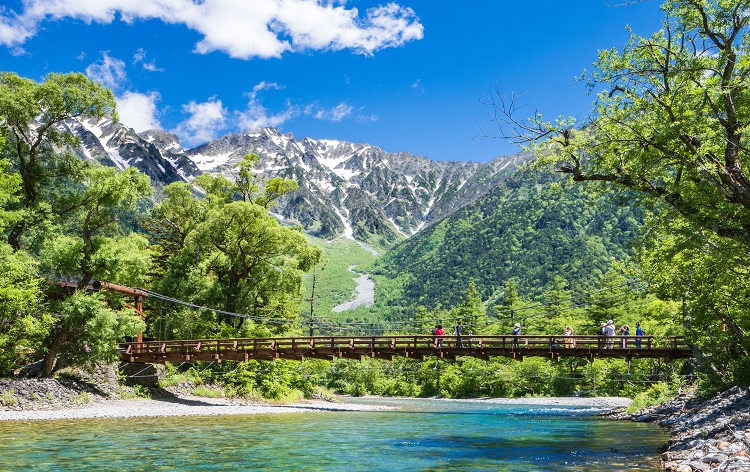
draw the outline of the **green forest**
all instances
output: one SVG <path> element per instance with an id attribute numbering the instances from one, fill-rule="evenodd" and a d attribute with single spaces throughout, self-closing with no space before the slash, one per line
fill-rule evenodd
<path id="1" fill-rule="evenodd" d="M 39 82 L 8 72 L 0 73 L 0 374 L 7 378 L 36 362 L 35 376 L 49 377 L 72 365 L 87 368 L 119 359 L 115 345 L 142 332 L 150 339 L 184 339 L 306 335 L 311 328 L 318 334 L 371 334 L 426 333 L 438 322 L 451 328 L 459 321 L 476 334 L 508 334 L 516 322 L 529 334 L 560 334 L 570 324 L 577 334 L 594 334 L 602 321 L 643 326 L 649 336 L 684 335 L 693 349 L 695 361 L 532 359 L 427 359 L 246 362 L 239 365 L 168 366 L 167 383 L 189 381 L 225 395 L 282 399 L 331 393 L 453 397 L 599 394 L 636 396 L 646 402 L 663 399 L 694 381 L 707 393 L 734 385 L 750 385 L 750 181 L 743 170 L 749 165 L 750 82 L 746 13 L 727 2 L 665 1 L 665 26 L 648 38 L 633 35 L 624 47 L 601 51 L 594 67 L 580 78 L 596 99 L 590 116 L 584 120 L 520 116 L 511 99 L 494 100 L 499 134 L 537 157 L 479 200 L 391 248 L 382 248 L 378 257 L 351 243 L 332 245 L 305 235 L 301 227 L 282 225 L 269 213 L 276 200 L 296 190 L 298 182 L 281 178 L 258 182 L 252 169 L 259 156 L 250 154 L 232 170 L 233 178 L 204 174 L 191 183 L 172 183 L 156 194 L 147 176 L 132 168 L 122 171 L 80 159 L 69 150 L 81 143 L 58 127 L 69 118 L 118 118 L 113 92 L 79 73 L 51 73 Z M 355 288 L 347 268 L 352 263 L 376 280 L 375 306 L 337 313 L 330 310 Z M 86 289 L 92 282 L 103 280 L 160 294 L 145 300 L 143 320 L 120 294 Z"/>

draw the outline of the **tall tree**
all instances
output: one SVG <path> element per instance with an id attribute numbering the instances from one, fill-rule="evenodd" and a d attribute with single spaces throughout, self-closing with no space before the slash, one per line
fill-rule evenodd
<path id="1" fill-rule="evenodd" d="M 117 119 L 114 96 L 111 91 L 80 73 L 59 74 L 51 72 L 41 84 L 12 73 L 0 73 L 0 125 L 5 141 L 2 151 L 20 177 L 21 184 L 17 209 L 23 211 L 23 217 L 15 223 L 8 236 L 8 242 L 16 249 L 20 248 L 22 236 L 32 228 L 47 220 L 50 214 L 60 210 L 51 200 L 56 196 L 55 189 L 49 185 L 51 180 L 76 173 L 81 160 L 74 156 L 61 154 L 56 150 L 78 141 L 74 136 L 59 130 L 57 126 L 68 119 L 92 117 L 98 119 L 105 117 Z"/>
<path id="2" fill-rule="evenodd" d="M 454 317 L 463 322 L 466 330 L 472 330 L 475 332 L 480 332 L 477 330 L 485 328 L 486 324 L 486 310 L 482 302 L 481 296 L 474 281 L 470 281 L 468 285 L 462 301 L 459 305 L 456 306 L 451 314 Z"/>
<path id="3" fill-rule="evenodd" d="M 144 284 L 151 264 L 147 241 L 143 236 L 125 232 L 118 221 L 123 212 L 132 211 L 140 199 L 150 194 L 152 190 L 147 176 L 132 168 L 120 172 L 113 168 L 97 165 L 85 166 L 83 178 L 65 200 L 71 206 L 64 221 L 58 222 L 65 230 L 45 242 L 40 258 L 43 271 L 57 280 L 76 282 L 78 290 L 84 290 L 93 279 L 113 280 L 121 284 Z M 101 359 L 104 351 L 93 347 L 111 343 L 120 335 L 133 335 L 143 328 L 139 321 L 130 320 L 131 313 L 113 318 L 113 312 L 96 296 L 90 294 L 91 300 L 76 299 L 54 305 L 56 320 L 47 338 L 42 374 L 49 375 L 60 365 L 59 360 Z M 92 350 L 89 356 L 81 358 L 69 343 L 76 343 L 79 349 L 85 340 Z M 100 338 L 95 340 L 96 330 L 88 328 L 101 325 Z"/>
<path id="4" fill-rule="evenodd" d="M 659 281 L 661 293 L 689 300 L 691 340 L 702 341 L 709 326 L 739 336 L 750 330 L 750 311 L 736 300 L 748 294 L 743 280 L 749 266 L 746 255 L 750 252 L 750 179 L 746 176 L 750 159 L 748 133 L 750 118 L 750 34 L 750 11 L 747 0 L 667 0 L 662 7 L 666 16 L 661 30 L 646 38 L 630 32 L 630 39 L 624 48 L 601 51 L 594 72 L 584 76 L 591 90 L 598 92 L 592 117 L 582 124 L 566 118 L 551 122 L 538 115 L 528 120 L 515 120 L 513 102 L 500 102 L 498 119 L 508 125 L 502 133 L 529 145 L 539 156 L 539 164 L 553 166 L 576 182 L 595 182 L 603 190 L 627 191 L 639 202 L 659 213 L 650 220 L 651 230 L 640 255 L 651 269 L 646 272 Z M 719 363 L 708 370 L 741 372 L 750 347 L 748 336 L 740 336 L 741 353 L 732 367 L 719 361 L 725 356 L 713 356 Z M 699 343 L 717 355 L 722 344 Z M 715 281 L 721 281 L 721 290 L 716 290 Z M 723 381 L 732 381 L 731 372 Z M 668 280 L 660 274 L 671 274 Z"/>
<path id="5" fill-rule="evenodd" d="M 279 318 L 270 328 L 277 333 L 286 327 L 281 321 L 295 318 L 298 314 L 297 301 L 300 297 L 302 274 L 320 260 L 321 250 L 308 243 L 299 229 L 282 226 L 267 211 L 277 198 L 297 188 L 296 182 L 275 178 L 268 182 L 256 182 L 251 168 L 258 156 L 248 155 L 235 168 L 237 181 L 233 182 L 222 176 L 202 175 L 195 181 L 206 192 L 203 199 L 192 196 L 190 187 L 179 182 L 165 188 L 165 200 L 154 209 L 154 216 L 147 224 L 160 248 L 162 272 L 156 283 L 157 289 L 176 297 L 224 311 L 264 318 Z M 206 312 L 200 315 L 206 318 L 200 325 L 205 329 L 213 324 L 213 331 L 201 333 L 208 337 L 229 325 L 242 329 L 244 318 L 229 318 Z"/>
<path id="6" fill-rule="evenodd" d="M 747 30 L 750 14 L 745 1 L 705 0 L 672 0 L 664 3 L 664 28 L 650 37 L 640 37 L 631 32 L 628 44 L 620 52 L 616 49 L 601 51 L 593 73 L 584 76 L 591 90 L 599 90 L 592 117 L 578 127 L 572 119 L 549 122 L 538 116 L 524 122 L 515 122 L 518 140 L 536 143 L 533 149 L 540 156 L 538 163 L 552 165 L 575 181 L 610 183 L 644 197 L 656 199 L 700 227 L 750 246 L 750 182 L 747 178 L 747 133 L 745 127 L 750 117 L 750 63 L 747 59 Z"/>

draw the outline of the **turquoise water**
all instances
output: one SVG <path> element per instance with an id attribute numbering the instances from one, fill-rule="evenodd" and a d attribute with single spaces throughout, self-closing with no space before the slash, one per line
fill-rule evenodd
<path id="1" fill-rule="evenodd" d="M 359 412 L 323 412 L 236 416 L 0 422 L 0 469 L 39 471 L 151 471 L 196 470 L 415 471 L 457 470 L 462 471 L 589 471 L 660 470 L 657 449 L 668 438 L 651 425 L 598 418 L 595 410 L 560 406 L 519 406 L 467 401 L 434 400 L 366 399 L 367 402 L 395 406 L 396 410 Z"/>

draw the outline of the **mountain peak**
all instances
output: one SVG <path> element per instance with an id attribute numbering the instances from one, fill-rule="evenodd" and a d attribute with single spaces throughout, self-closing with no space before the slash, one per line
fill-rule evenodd
<path id="1" fill-rule="evenodd" d="M 404 152 L 392 153 L 375 146 L 330 139 L 297 138 L 291 133 L 283 133 L 270 126 L 242 133 L 231 133 L 191 149 L 184 150 L 175 134 L 159 130 L 149 130 L 139 134 L 119 123 L 70 120 L 69 130 L 82 138 L 81 158 L 95 158 L 104 164 L 121 167 L 136 165 L 150 176 L 157 187 L 181 180 L 188 182 L 202 172 L 221 174 L 233 179 L 232 169 L 247 153 L 261 156 L 253 169 L 261 183 L 276 176 L 296 180 L 300 189 L 281 198 L 273 211 L 287 222 L 299 223 L 311 234 L 326 238 L 347 237 L 389 245 L 402 238 L 411 236 L 426 226 L 449 215 L 462 206 L 481 197 L 514 171 L 516 164 L 529 158 L 519 155 L 498 158 L 488 163 L 442 162 Z"/>

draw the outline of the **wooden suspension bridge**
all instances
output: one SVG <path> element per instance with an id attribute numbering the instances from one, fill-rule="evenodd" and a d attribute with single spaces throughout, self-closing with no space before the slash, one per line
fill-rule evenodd
<path id="1" fill-rule="evenodd" d="M 670 361 L 675 359 L 692 357 L 692 351 L 682 337 L 657 338 L 653 336 L 524 336 L 469 336 L 399 335 L 395 336 L 327 336 L 147 341 L 135 341 L 119 344 L 119 350 L 124 361 L 142 363 L 203 362 L 289 359 L 302 361 L 307 358 L 327 359 L 348 358 L 361 360 L 366 357 L 392 360 L 396 357 L 424 359 L 430 356 L 453 359 L 463 356 L 468 356 L 485 359 L 502 356 L 522 361 L 524 357 L 544 357 L 556 361 L 561 357 L 600 358 L 661 358 Z"/>

